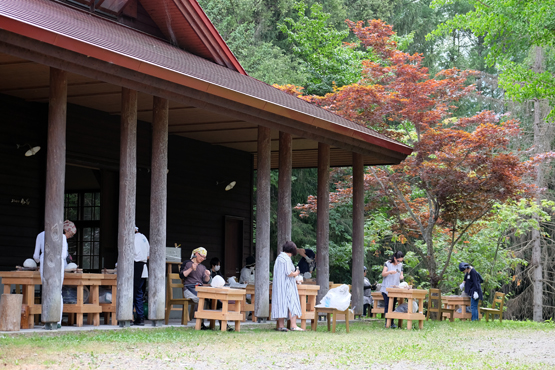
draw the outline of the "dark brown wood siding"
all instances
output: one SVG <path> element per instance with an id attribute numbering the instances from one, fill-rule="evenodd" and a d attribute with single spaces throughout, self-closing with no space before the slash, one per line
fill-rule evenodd
<path id="1" fill-rule="evenodd" d="M 217 257 L 223 260 L 224 230 L 225 215 L 245 218 L 245 225 L 243 235 L 245 255 L 251 252 L 252 204 L 252 156 L 247 153 L 208 144 L 176 136 L 169 136 L 168 211 L 167 245 L 181 244 L 183 258 L 188 258 L 192 249 L 203 245 L 208 251 L 208 258 Z M 46 146 L 47 104 L 28 103 L 18 99 L 0 95 L 0 156 L 0 270 L 10 270 L 32 256 L 36 235 L 44 229 L 44 193 Z M 67 130 L 67 164 L 100 169 L 102 202 L 101 219 L 101 247 L 106 267 L 112 267 L 117 258 L 117 206 L 120 126 L 119 117 L 90 109 L 70 105 L 68 109 Z M 149 123 L 139 122 L 138 129 L 137 213 L 136 224 L 148 238 L 149 232 L 151 127 Z M 25 148 L 17 149 L 15 144 L 41 145 L 41 151 L 33 157 L 24 157 Z M 30 205 L 11 203 L 11 199 L 29 199 Z M 238 184 L 230 191 L 225 191 L 225 185 L 233 180 Z"/>

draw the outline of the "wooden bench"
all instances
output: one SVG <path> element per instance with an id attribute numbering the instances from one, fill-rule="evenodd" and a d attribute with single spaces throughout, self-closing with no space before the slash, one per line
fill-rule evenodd
<path id="1" fill-rule="evenodd" d="M 505 293 L 496 292 L 492 304 L 492 308 L 479 308 L 479 312 L 484 316 L 487 322 L 489 321 L 487 317 L 491 315 L 492 322 L 495 318 L 495 315 L 499 315 L 500 322 L 502 322 L 503 316 L 503 312 Z"/>
<path id="2" fill-rule="evenodd" d="M 342 311 L 332 308 L 328 308 L 316 307 L 316 316 L 323 314 L 327 314 L 327 319 L 328 331 L 330 331 L 330 327 L 331 319 L 330 315 L 333 315 L 333 324 L 331 330 L 334 334 L 336 330 L 336 322 L 339 315 L 344 315 L 345 319 L 346 327 L 346 332 L 349 333 L 349 322 L 351 313 L 349 309 Z M 317 321 L 313 319 L 312 324 L 312 330 L 315 331 L 317 330 Z"/>
<path id="3" fill-rule="evenodd" d="M 381 317 L 384 318 L 385 312 L 385 308 L 383 305 L 384 301 L 383 296 L 381 292 L 372 292 L 371 295 L 373 299 L 373 307 L 371 311 L 372 317 L 377 317 L 378 314 L 381 314 Z M 382 307 L 379 307 L 377 303 L 382 302 Z"/>
<path id="4" fill-rule="evenodd" d="M 437 313 L 437 317 L 441 322 L 443 319 L 445 314 L 447 314 L 450 322 L 454 322 L 454 316 L 455 308 L 447 308 L 447 305 L 442 301 L 441 292 L 439 289 L 434 289 L 430 288 L 429 291 L 428 304 L 428 308 L 426 317 L 426 321 L 428 321 L 432 313 Z"/>

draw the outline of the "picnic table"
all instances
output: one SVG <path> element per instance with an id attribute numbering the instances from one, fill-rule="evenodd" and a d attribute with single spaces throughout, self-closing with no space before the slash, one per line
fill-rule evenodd
<path id="1" fill-rule="evenodd" d="M 441 296 L 443 303 L 448 307 L 446 308 L 454 309 L 454 318 L 458 318 L 462 320 L 471 319 L 472 317 L 471 312 L 466 313 L 466 307 L 470 307 L 471 305 L 470 297 L 454 296 L 445 296 Z M 444 313 L 442 316 L 449 317 L 449 313 Z M 457 308 L 461 308 L 461 313 L 457 312 Z"/>
<path id="2" fill-rule="evenodd" d="M 235 289 L 227 287 L 221 288 L 216 288 L 204 286 L 195 287 L 199 299 L 197 312 L 195 312 L 196 324 L 196 330 L 200 330 L 204 319 L 210 320 L 210 328 L 215 329 L 215 320 L 220 320 L 221 324 L 221 331 L 227 331 L 227 321 L 235 321 L 235 331 L 240 332 L 240 323 L 244 317 L 241 311 L 241 307 L 246 295 L 246 289 Z M 206 299 L 212 300 L 211 310 L 204 309 L 204 304 Z M 217 310 L 217 303 L 218 299 L 222 304 L 222 310 Z"/>
<path id="3" fill-rule="evenodd" d="M 76 314 L 76 321 L 75 325 L 79 327 L 83 326 L 83 314 L 88 313 L 88 323 L 98 327 L 100 323 L 100 313 L 103 312 L 103 308 L 99 302 L 99 286 L 116 284 L 116 275 L 110 274 L 70 273 L 65 272 L 63 286 L 77 286 L 77 300 L 76 304 L 64 304 L 63 313 Z M 29 305 L 29 328 L 34 328 L 34 316 L 42 314 L 42 305 L 35 303 L 35 285 L 42 285 L 41 279 L 39 271 L 2 271 L 0 276 L 4 285 L 4 294 L 11 294 L 11 284 L 21 285 L 23 293 L 23 304 Z M 90 291 L 88 303 L 83 302 L 83 288 L 88 285 Z M 116 296 L 115 289 L 112 293 L 112 304 L 108 305 L 115 308 Z"/>
<path id="4" fill-rule="evenodd" d="M 303 330 L 306 329 L 306 321 L 311 319 L 311 326 L 312 330 L 316 330 L 317 322 L 317 318 L 315 309 L 316 301 L 316 297 L 320 288 L 320 285 L 306 284 L 298 284 L 297 287 L 300 302 L 301 306 L 301 316 L 297 318 L 301 320 L 301 327 Z M 269 293 L 271 300 L 272 294 L 272 285 L 270 285 Z M 287 329 L 291 327 L 289 318 L 287 320 Z M 270 306 L 270 314 L 271 312 L 271 304 Z"/>
<path id="5" fill-rule="evenodd" d="M 387 320 L 386 327 L 390 327 L 393 319 L 398 319 L 398 326 L 401 327 L 403 320 L 407 320 L 407 329 L 412 329 L 412 321 L 418 321 L 419 328 L 423 330 L 423 323 L 426 318 L 423 312 L 423 303 L 428 291 L 420 289 L 388 288 L 387 289 L 389 300 L 388 311 L 385 315 Z M 408 301 L 408 313 L 397 312 L 393 312 L 393 298 L 403 299 Z M 413 299 L 418 299 L 419 302 L 418 307 L 419 307 L 418 312 L 412 314 Z"/>

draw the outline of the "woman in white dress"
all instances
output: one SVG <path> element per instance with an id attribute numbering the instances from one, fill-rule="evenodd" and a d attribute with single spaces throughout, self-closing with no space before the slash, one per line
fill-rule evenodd
<path id="1" fill-rule="evenodd" d="M 289 331 L 284 326 L 284 322 L 285 318 L 289 318 L 291 322 L 291 331 L 304 331 L 296 325 L 296 318 L 301 316 L 301 309 L 299 297 L 297 289 L 296 277 L 300 273 L 294 266 L 291 257 L 297 255 L 297 247 L 292 241 L 288 241 L 283 245 L 283 250 L 276 259 L 274 267 L 272 290 L 272 318 L 277 320 L 278 326 L 277 331 Z"/>

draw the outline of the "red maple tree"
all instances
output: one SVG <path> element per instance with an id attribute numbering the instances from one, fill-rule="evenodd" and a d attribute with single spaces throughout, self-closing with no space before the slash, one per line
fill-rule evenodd
<path id="1" fill-rule="evenodd" d="M 428 271 L 431 287 L 437 287 L 445 274 L 453 249 L 478 220 L 487 217 L 495 203 L 528 195 L 532 190 L 523 179 L 530 174 L 530 165 L 521 161 L 518 154 L 509 150 L 509 140 L 519 134 L 519 124 L 517 120 L 499 116 L 487 110 L 469 118 L 452 118 L 456 102 L 474 90 L 474 86 L 466 81 L 475 71 L 462 71 L 455 68 L 442 71 L 432 78 L 421 64 L 423 56 L 416 54 L 410 55 L 398 50 L 391 27 L 380 20 L 372 20 L 366 28 L 362 22 L 355 23 L 347 21 L 351 29 L 364 46 L 373 50 L 379 61 L 365 61 L 362 78 L 359 83 L 341 87 L 323 97 L 300 95 L 301 90 L 288 87 L 289 92 L 361 124 L 414 146 L 414 153 L 399 165 L 368 168 L 365 177 L 367 193 L 367 210 L 384 209 L 396 220 L 395 233 L 418 255 Z M 349 202 L 352 194 L 351 178 L 336 184 L 336 191 L 330 194 L 330 204 Z M 448 234 L 450 241 L 446 260 L 439 266 L 433 233 Z M 306 204 L 297 206 L 304 214 L 317 208 L 317 199 L 311 195 Z M 416 240 L 424 240 L 425 248 L 416 247 Z"/>

